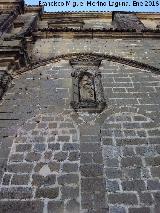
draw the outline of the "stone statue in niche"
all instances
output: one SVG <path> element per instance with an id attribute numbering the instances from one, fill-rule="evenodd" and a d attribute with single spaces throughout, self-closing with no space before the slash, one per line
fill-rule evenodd
<path id="1" fill-rule="evenodd" d="M 79 82 L 79 87 L 80 97 L 80 101 L 95 101 L 95 93 L 94 84 L 93 77 L 90 75 L 84 74 L 81 78 Z"/>

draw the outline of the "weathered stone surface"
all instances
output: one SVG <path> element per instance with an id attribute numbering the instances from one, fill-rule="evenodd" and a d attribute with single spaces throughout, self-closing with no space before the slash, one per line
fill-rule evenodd
<path id="1" fill-rule="evenodd" d="M 75 198 L 79 197 L 79 188 L 78 187 L 74 187 L 64 186 L 61 188 L 62 198 L 62 199 L 66 199 Z"/>
<path id="2" fill-rule="evenodd" d="M 41 154 L 35 152 L 31 152 L 29 153 L 28 153 L 25 159 L 26 161 L 31 162 L 37 161 L 41 158 Z"/>
<path id="3" fill-rule="evenodd" d="M 65 213 L 80 213 L 80 206 L 83 213 L 121 213 L 146 212 L 159 213 L 159 192 L 160 174 L 159 170 L 160 142 L 160 115 L 159 110 L 160 106 L 159 64 L 159 32 L 115 32 L 115 12 L 112 21 L 111 14 L 98 15 L 93 13 L 91 18 L 90 14 L 85 14 L 80 18 L 79 14 L 50 14 L 45 15 L 39 7 L 23 7 L 23 1 L 17 1 L 13 3 L 0 3 L 0 7 L 4 6 L 0 15 L 0 34 L 2 38 L 0 42 L 0 64 L 1 74 L 10 73 L 14 78 L 4 95 L 0 105 L 0 188 L 1 192 L 0 211 L 8 213 L 32 212 Z M 103 91 L 96 95 L 96 100 L 100 100 L 98 96 L 103 93 L 108 105 L 102 113 L 85 112 L 75 112 L 70 105 L 72 93 L 72 80 L 75 69 L 79 71 L 90 72 L 102 81 L 102 85 L 95 84 L 95 91 L 97 86 L 103 86 Z M 117 13 L 118 20 L 121 24 L 124 17 L 130 18 L 123 23 L 126 28 L 129 22 L 131 27 L 136 26 L 136 30 L 139 30 L 136 14 Z M 158 26 L 159 14 L 139 14 L 139 19 L 143 18 L 144 25 Z M 8 85 L 8 79 L 2 79 L 0 73 L 0 97 Z M 75 28 L 81 32 L 65 32 L 64 26 Z M 98 61 L 102 61 L 98 69 L 94 66 Z M 53 28 L 61 25 L 60 33 Z M 20 9 L 8 13 L 13 9 L 13 5 Z M 102 28 L 114 28 L 108 32 Z M 70 62 L 76 61 L 76 67 Z M 5 25 L 10 27 L 5 29 Z M 27 69 L 23 67 L 27 65 Z"/>
<path id="4" fill-rule="evenodd" d="M 56 176 L 53 174 L 49 175 L 45 177 L 42 177 L 44 176 L 34 174 L 33 176 L 32 174 L 32 184 L 35 186 L 41 187 L 42 186 L 47 186 L 54 185 L 56 181 Z"/>
<path id="5" fill-rule="evenodd" d="M 31 172 L 33 168 L 33 164 L 25 163 L 18 163 L 16 164 L 9 164 L 7 168 L 7 171 L 9 172 L 18 173 L 16 172 L 26 173 L 30 173 Z"/>
<path id="6" fill-rule="evenodd" d="M 50 188 L 44 187 L 46 188 L 42 187 L 44 188 L 38 188 L 36 191 L 36 196 L 35 194 L 36 198 L 47 198 L 54 199 L 58 197 L 59 193 L 59 188 Z"/>
<path id="7" fill-rule="evenodd" d="M 64 213 L 64 206 L 63 202 L 59 201 L 49 201 L 48 204 L 48 213 L 54 213 L 52 212 L 59 213 Z"/>
<path id="8" fill-rule="evenodd" d="M 131 193 L 116 193 L 114 194 L 110 194 L 108 195 L 108 199 L 109 203 L 114 204 L 121 204 L 130 205 L 134 205 L 138 204 L 137 196 L 135 194 Z"/>
<path id="9" fill-rule="evenodd" d="M 79 178 L 80 177 L 76 174 L 63 174 L 65 175 L 60 175 L 62 176 L 58 177 L 58 182 L 60 185 L 71 184 L 78 184 Z"/>
<path id="10" fill-rule="evenodd" d="M 0 199 L 28 199 L 32 198 L 33 194 L 31 193 L 33 192 L 32 188 L 17 187 L 13 187 L 11 188 L 1 188 L 0 191 Z"/>
<path id="11" fill-rule="evenodd" d="M 73 172 L 77 172 L 78 170 L 78 164 L 76 163 L 64 163 L 63 166 L 63 172 L 69 173 Z"/>
<path id="12" fill-rule="evenodd" d="M 79 212 L 80 208 L 80 205 L 79 204 L 76 200 L 72 199 L 74 200 L 69 200 L 66 205 L 66 210 L 71 213 L 78 212 Z"/>
<path id="13" fill-rule="evenodd" d="M 18 174 L 20 175 L 16 174 L 14 175 L 13 176 L 11 182 L 11 184 L 16 185 L 28 185 L 28 184 L 30 177 L 29 175 L 25 175 L 25 174 L 22 175 Z"/>
<path id="14" fill-rule="evenodd" d="M 43 206 L 44 206 L 43 202 L 39 201 L 35 201 L 37 200 L 33 201 L 0 201 L 0 212 L 7 213 L 18 213 L 22 212 L 26 213 L 30 212 L 35 213 L 42 213 L 43 211 Z"/>
<path id="15" fill-rule="evenodd" d="M 87 164 L 85 165 L 81 165 L 80 169 L 81 173 L 82 176 L 87 177 L 95 177 L 102 176 L 103 174 L 103 166 L 98 164 Z"/>
<path id="16" fill-rule="evenodd" d="M 68 152 L 59 152 L 54 155 L 54 159 L 60 162 L 66 160 L 68 154 L 66 153 Z"/>

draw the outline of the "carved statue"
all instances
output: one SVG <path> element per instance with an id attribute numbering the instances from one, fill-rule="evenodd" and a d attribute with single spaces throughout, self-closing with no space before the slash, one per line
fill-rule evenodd
<path id="1" fill-rule="evenodd" d="M 84 75 L 83 76 L 80 81 L 79 85 L 80 89 L 80 101 L 95 101 L 95 94 L 93 82 L 92 76 Z"/>

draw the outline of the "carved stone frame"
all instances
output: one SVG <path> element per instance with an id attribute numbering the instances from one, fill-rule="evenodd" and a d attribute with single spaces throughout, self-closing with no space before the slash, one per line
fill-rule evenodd
<path id="1" fill-rule="evenodd" d="M 103 88 L 101 80 L 101 73 L 98 69 L 99 65 L 98 67 L 97 64 L 100 65 L 100 62 L 93 61 L 95 62 L 89 63 L 89 59 L 86 63 L 82 59 L 81 62 L 76 62 L 75 64 L 75 60 L 70 60 L 70 64 L 71 64 L 73 68 L 73 72 L 71 73 L 72 79 L 72 96 L 71 105 L 75 111 L 91 112 L 92 113 L 100 112 L 105 108 L 106 104 L 106 102 L 104 96 Z M 79 79 L 85 74 L 92 75 L 94 80 L 94 87 L 96 96 L 95 101 L 80 101 L 79 81 Z"/>

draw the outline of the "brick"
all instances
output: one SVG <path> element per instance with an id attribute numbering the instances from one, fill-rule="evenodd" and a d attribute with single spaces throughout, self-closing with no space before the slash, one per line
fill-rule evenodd
<path id="1" fill-rule="evenodd" d="M 45 123 L 39 123 L 37 127 L 39 128 L 37 129 L 45 129 L 46 128 L 48 124 L 44 122 Z"/>
<path id="2" fill-rule="evenodd" d="M 48 175 L 45 177 L 38 174 L 33 174 L 32 177 L 32 185 L 40 187 L 43 186 L 47 186 L 54 185 L 56 181 L 56 176 L 53 174 Z"/>
<path id="3" fill-rule="evenodd" d="M 44 154 L 44 159 L 47 160 L 51 160 L 53 153 L 52 151 L 46 151 Z"/>
<path id="4" fill-rule="evenodd" d="M 60 144 L 58 143 L 49 143 L 48 145 L 48 149 L 51 149 L 52 151 L 56 150 L 60 150 Z"/>
<path id="5" fill-rule="evenodd" d="M 43 116 L 42 119 L 42 121 L 54 121 L 54 117 Z"/>
<path id="6" fill-rule="evenodd" d="M 160 167 L 153 167 L 149 170 L 151 170 L 151 173 L 153 177 L 159 177 L 160 179 Z"/>
<path id="7" fill-rule="evenodd" d="M 109 211 L 111 213 L 126 213 L 126 211 L 124 207 L 118 206 L 119 207 L 114 206 L 110 206 Z"/>
<path id="8" fill-rule="evenodd" d="M 59 188 L 58 187 L 54 188 L 50 188 L 45 187 L 41 188 L 37 188 L 35 196 L 37 198 L 45 198 L 54 199 L 58 197 L 59 195 Z"/>
<path id="9" fill-rule="evenodd" d="M 80 152 L 76 151 L 73 151 L 69 153 L 69 155 L 68 160 L 71 161 L 78 161 L 80 157 Z"/>
<path id="10" fill-rule="evenodd" d="M 118 137 L 122 138 L 123 136 L 123 131 L 120 129 L 114 129 L 114 133 L 115 137 L 117 137 L 120 138 Z"/>
<path id="11" fill-rule="evenodd" d="M 16 175 L 13 175 L 11 182 L 11 184 L 16 185 L 28 185 L 29 180 L 30 176 L 28 175 L 20 175 L 14 174 Z"/>
<path id="12" fill-rule="evenodd" d="M 55 142 L 55 136 L 52 136 L 48 138 L 47 141 L 49 143 Z M 52 134 L 53 134 L 53 133 L 52 132 Z"/>
<path id="13" fill-rule="evenodd" d="M 140 179 L 141 177 L 141 169 L 139 168 L 134 168 L 132 169 L 128 168 L 124 168 L 123 170 L 123 174 L 126 179 Z"/>
<path id="14" fill-rule="evenodd" d="M 93 197 L 94 208 L 97 212 L 102 210 L 99 209 L 105 209 L 106 205 L 105 197 L 105 193 L 104 192 L 100 192 L 99 193 L 95 193 L 94 192 Z M 105 211 L 103 210 L 101 211 L 105 213 Z"/>
<path id="15" fill-rule="evenodd" d="M 124 147 L 123 150 L 123 156 L 135 156 L 135 153 L 133 147 Z"/>
<path id="16" fill-rule="evenodd" d="M 18 173 L 31 173 L 31 172 L 33 168 L 33 164 L 23 163 L 17 163 L 15 164 L 9 164 L 7 168 L 8 173 L 9 172 Z"/>
<path id="17" fill-rule="evenodd" d="M 131 122 L 133 123 L 129 122 L 128 123 L 124 123 L 123 126 L 124 129 L 137 129 L 141 128 L 141 127 L 140 123 L 135 123 Z"/>
<path id="18" fill-rule="evenodd" d="M 105 171 L 106 177 L 111 179 L 122 178 L 122 171 L 120 169 L 114 168 L 106 168 Z"/>
<path id="19" fill-rule="evenodd" d="M 107 158 L 116 158 L 121 157 L 122 153 L 121 155 L 121 148 L 120 147 L 112 146 L 104 146 L 103 149 L 103 155 L 104 159 Z"/>
<path id="20" fill-rule="evenodd" d="M 81 191 L 84 192 L 91 192 L 100 191 L 104 191 L 105 189 L 105 183 L 103 178 L 95 177 L 97 178 L 82 178 L 81 181 Z"/>
<path id="21" fill-rule="evenodd" d="M 26 155 L 25 159 L 26 161 L 31 162 L 37 161 L 40 160 L 41 156 L 41 154 L 39 153 L 34 152 L 30 152 Z"/>
<path id="22" fill-rule="evenodd" d="M 150 190 L 160 190 L 160 184 L 159 180 L 147 180 L 147 189 Z"/>
<path id="23" fill-rule="evenodd" d="M 103 159 L 102 154 L 101 152 L 96 152 L 98 153 L 93 153 L 93 162 L 99 164 L 97 163 L 102 164 L 103 163 Z"/>
<path id="24" fill-rule="evenodd" d="M 71 213 L 79 212 L 80 210 L 80 204 L 74 199 L 70 200 L 68 200 L 66 204 L 66 210 Z"/>
<path id="25" fill-rule="evenodd" d="M 81 143 L 80 146 L 80 151 L 83 152 L 96 152 L 100 151 L 100 144 L 98 143 Z"/>
<path id="26" fill-rule="evenodd" d="M 75 198 L 75 200 L 78 196 L 79 198 L 79 188 L 78 187 L 74 187 L 64 186 L 61 188 L 62 198 L 62 199 L 66 199 Z"/>
<path id="27" fill-rule="evenodd" d="M 57 123 L 49 123 L 49 128 L 52 129 L 57 128 Z"/>
<path id="28" fill-rule="evenodd" d="M 155 213 L 159 213 L 160 211 L 160 206 L 159 205 L 155 205 L 153 209 L 153 212 Z"/>
<path id="29" fill-rule="evenodd" d="M 63 128 L 74 128 L 74 125 L 72 123 L 66 122 L 67 123 L 64 122 L 59 124 L 61 125 L 58 127 Z"/>
<path id="30" fill-rule="evenodd" d="M 30 140 L 30 142 L 37 143 L 41 143 L 45 142 L 45 137 L 39 136 L 35 136 L 37 137 L 32 137 Z"/>
<path id="31" fill-rule="evenodd" d="M 109 192 L 115 192 L 119 190 L 119 183 L 116 181 L 109 181 L 109 179 L 106 183 L 106 190 Z"/>
<path id="32" fill-rule="evenodd" d="M 11 174 L 4 174 L 3 180 L 2 184 L 5 185 L 9 185 L 11 178 Z"/>
<path id="33" fill-rule="evenodd" d="M 108 167 L 119 167 L 119 160 L 116 158 L 106 158 L 104 162 L 105 162 L 105 166 Z"/>
<path id="34" fill-rule="evenodd" d="M 21 212 L 26 213 L 30 212 L 35 213 L 43 213 L 43 207 L 44 205 L 42 201 L 38 201 L 34 200 L 35 201 L 0 201 L 0 212 L 7 213 L 19 213 Z"/>
<path id="35" fill-rule="evenodd" d="M 150 136 L 160 136 L 160 130 L 156 129 L 152 130 L 148 130 L 149 137 Z"/>
<path id="36" fill-rule="evenodd" d="M 147 178 L 147 179 L 151 177 L 150 173 L 148 168 L 141 168 L 141 174 L 142 178 Z"/>
<path id="37" fill-rule="evenodd" d="M 158 138 L 159 137 L 155 138 L 157 137 L 153 138 L 149 138 L 149 143 L 152 144 L 160 144 L 160 137 Z"/>
<path id="38" fill-rule="evenodd" d="M 34 151 L 41 152 L 45 151 L 46 148 L 46 144 L 42 144 L 38 143 L 39 144 L 35 144 L 34 147 Z"/>
<path id="39" fill-rule="evenodd" d="M 139 157 L 128 157 L 124 158 L 121 158 L 121 163 L 122 167 L 131 167 L 135 166 L 138 167 L 142 167 L 142 159 Z"/>
<path id="40" fill-rule="evenodd" d="M 91 193 L 81 193 L 81 203 L 82 209 L 93 209 L 94 208 L 93 203 L 93 194 Z"/>
<path id="41" fill-rule="evenodd" d="M 137 133 L 138 136 L 141 137 L 146 137 L 146 132 L 143 130 L 138 130 Z"/>
<path id="42" fill-rule="evenodd" d="M 89 177 L 93 177 L 102 176 L 103 174 L 103 165 L 95 164 L 85 164 L 87 165 L 82 165 L 80 166 L 81 176 Z"/>
<path id="43" fill-rule="evenodd" d="M 33 194 L 32 195 L 33 189 L 28 187 L 23 188 L 25 187 L 13 187 L 11 188 L 1 188 L 0 191 L 0 199 L 28 199 L 32 198 Z"/>
<path id="44" fill-rule="evenodd" d="M 150 208 L 148 207 L 143 207 L 139 208 L 129 208 L 129 213 L 151 213 Z"/>
<path id="45" fill-rule="evenodd" d="M 69 142 L 70 140 L 70 136 L 58 136 L 57 141 L 62 142 Z"/>
<path id="46" fill-rule="evenodd" d="M 58 161 L 63 161 L 67 159 L 68 153 L 66 152 L 59 152 L 54 155 L 54 159 Z"/>
<path id="47" fill-rule="evenodd" d="M 102 138 L 102 141 L 103 145 L 113 145 L 113 138 Z"/>
<path id="48" fill-rule="evenodd" d="M 153 195 L 155 202 L 159 207 L 160 205 L 159 206 L 160 203 L 160 192 L 155 192 L 157 193 L 153 193 Z"/>
<path id="49" fill-rule="evenodd" d="M 141 191 L 146 190 L 145 183 L 143 180 L 134 180 L 130 181 L 124 181 L 120 184 L 122 184 L 122 189 L 125 191 Z"/>
<path id="50" fill-rule="evenodd" d="M 48 166 L 51 171 L 51 172 L 56 171 L 58 172 L 60 168 L 60 163 L 59 162 L 51 161 L 53 162 L 49 162 L 48 165 Z"/>
<path id="51" fill-rule="evenodd" d="M 79 176 L 76 174 L 66 174 L 62 175 L 57 178 L 58 182 L 60 185 L 73 184 L 78 184 L 79 180 Z"/>
<path id="52" fill-rule="evenodd" d="M 125 137 L 136 137 L 136 131 L 135 130 L 127 129 L 129 130 L 124 130 Z"/>
<path id="53" fill-rule="evenodd" d="M 149 157 L 147 158 L 146 156 L 145 161 L 147 166 L 159 166 L 160 164 L 160 156 L 154 156 L 156 157 L 152 156 L 154 157 Z"/>
<path id="54" fill-rule="evenodd" d="M 81 153 L 80 160 L 81 164 L 92 163 L 92 153 Z"/>
<path id="55" fill-rule="evenodd" d="M 147 139 L 139 138 L 128 138 L 126 139 L 116 139 L 116 142 L 117 146 L 133 145 L 141 145 L 148 144 L 148 143 Z"/>
<path id="56" fill-rule="evenodd" d="M 94 136 L 90 135 L 92 136 L 81 136 L 80 139 L 81 142 L 88 142 L 86 143 L 91 142 L 89 143 L 95 142 L 99 142 L 100 140 L 101 139 L 97 136 L 93 135 Z"/>
<path id="57" fill-rule="evenodd" d="M 17 154 L 12 154 L 9 159 L 10 162 L 22 162 L 24 157 L 24 154 L 16 153 Z"/>
<path id="58" fill-rule="evenodd" d="M 156 153 L 156 151 L 154 147 L 152 146 L 139 147 L 141 146 L 137 147 L 136 148 L 136 153 L 137 155 L 146 156 L 152 156 L 153 154 L 153 157 Z"/>
<path id="59" fill-rule="evenodd" d="M 32 145 L 33 144 L 17 144 L 16 147 L 16 152 L 20 152 L 31 151 Z"/>
<path id="60" fill-rule="evenodd" d="M 146 192 L 142 193 L 139 194 L 140 199 L 140 203 L 143 204 L 148 205 L 152 205 L 153 203 L 153 199 L 151 194 Z"/>
<path id="61" fill-rule="evenodd" d="M 73 172 L 77 172 L 78 170 L 78 164 L 76 163 L 65 163 L 64 162 L 62 171 L 68 173 Z"/>
<path id="62" fill-rule="evenodd" d="M 48 213 L 54 213 L 52 212 L 59 213 L 64 213 L 64 203 L 61 201 L 49 201 L 48 204 L 48 208 L 47 206 L 48 210 Z"/>
<path id="63" fill-rule="evenodd" d="M 135 194 L 131 193 L 112 193 L 114 194 L 109 194 L 108 197 L 108 202 L 111 204 L 118 204 L 133 205 L 137 205 L 138 203 L 137 196 Z"/>
<path id="64" fill-rule="evenodd" d="M 62 148 L 63 151 L 73 151 L 81 149 L 80 148 L 78 143 L 64 143 L 63 147 Z"/>

